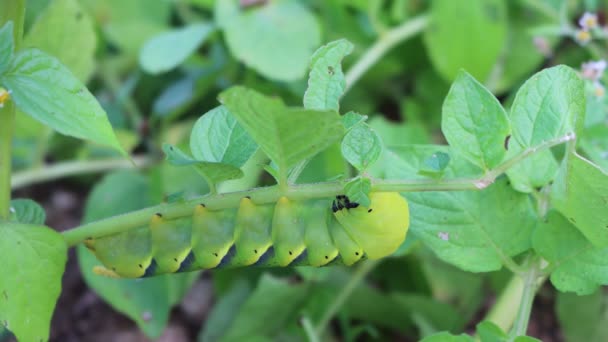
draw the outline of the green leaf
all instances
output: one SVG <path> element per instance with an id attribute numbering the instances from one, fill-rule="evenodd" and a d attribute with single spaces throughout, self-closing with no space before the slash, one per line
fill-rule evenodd
<path id="1" fill-rule="evenodd" d="M 476 330 L 477 334 L 482 342 L 506 342 L 508 339 L 508 335 L 503 331 L 497 325 L 490 321 L 483 321 L 476 325 Z"/>
<path id="2" fill-rule="evenodd" d="M 239 167 L 243 166 L 257 150 L 258 146 L 248 133 L 243 128 L 225 106 L 219 106 L 202 115 L 197 121 L 192 129 L 190 140 L 190 148 L 194 157 L 198 160 L 228 164 Z"/>
<path id="3" fill-rule="evenodd" d="M 485 81 L 489 76 L 504 46 L 507 30 L 507 14 L 506 3 L 501 0 L 469 0 L 464 2 L 450 1 L 433 1 L 431 5 L 429 23 L 424 35 L 424 41 L 431 60 L 436 70 L 447 80 L 453 80 L 461 68 L 468 70 L 476 79 Z"/>
<path id="4" fill-rule="evenodd" d="M 244 175 L 240 168 L 228 164 L 202 161 L 193 159 L 175 146 L 165 143 L 162 148 L 166 155 L 168 160 L 172 165 L 181 166 L 193 166 L 207 181 L 213 185 L 223 181 L 242 178 Z"/>
<path id="5" fill-rule="evenodd" d="M 479 177 L 480 169 L 464 158 L 454 154 L 450 146 L 442 145 L 432 145 L 428 144 L 420 145 L 412 144 L 410 145 L 393 146 L 386 150 L 382 157 L 381 163 L 376 163 L 384 166 L 380 169 L 374 169 L 374 176 L 389 179 L 429 179 L 426 175 L 421 174 L 420 170 L 428 168 L 426 164 L 429 158 L 438 153 L 443 153 L 451 156 L 449 162 L 443 171 L 444 177 L 457 177 L 472 178 Z"/>
<path id="6" fill-rule="evenodd" d="M 511 134 L 509 122 L 506 113 L 499 102 L 488 90 L 465 71 L 461 71 L 457 77 L 444 101 L 442 112 L 442 131 L 450 145 L 473 163 L 485 170 L 489 170 L 500 164 L 506 154 L 505 141 Z"/>
<path id="7" fill-rule="evenodd" d="M 234 283 L 228 291 L 219 298 L 206 319 L 204 327 L 200 332 L 198 338 L 198 342 L 211 342 L 218 341 L 226 332 L 230 327 L 241 308 L 249 296 L 252 290 L 247 281 L 241 280 Z"/>
<path id="8" fill-rule="evenodd" d="M 248 9 L 239 8 L 236 0 L 216 1 L 215 20 L 222 29 L 228 46 L 232 54 L 239 60 L 268 78 L 279 81 L 293 81 L 302 78 L 305 74 L 310 58 L 314 51 L 320 44 L 320 30 L 315 16 L 298 0 L 284 0 L 270 1 L 263 5 Z"/>
<path id="9" fill-rule="evenodd" d="M 44 225 L 46 218 L 46 214 L 43 208 L 39 204 L 32 200 L 28 199 L 16 199 L 11 201 L 11 211 L 12 221 L 27 224 Z"/>
<path id="10" fill-rule="evenodd" d="M 369 207 L 371 203 L 369 198 L 369 194 L 371 191 L 371 181 L 367 178 L 363 178 L 359 177 L 354 179 L 346 184 L 344 188 L 345 194 L 349 198 L 351 202 L 355 202 L 365 207 Z"/>
<path id="11" fill-rule="evenodd" d="M 315 155 L 337 141 L 342 137 L 344 129 L 339 116 L 335 111 L 318 111 L 286 107 L 280 99 L 266 97 L 252 90 L 238 86 L 222 92 L 219 97 L 221 101 L 236 118 L 241 125 L 258 144 L 267 156 L 276 163 L 280 171 L 285 173 L 299 162 Z M 305 138 L 306 144 L 301 140 Z"/>
<path id="12" fill-rule="evenodd" d="M 9 21 L 0 28 L 0 75 L 2 75 L 10 66 L 11 61 L 13 57 L 14 53 L 13 29 L 13 25 L 12 21 Z"/>
<path id="13" fill-rule="evenodd" d="M 510 88 L 522 82 L 541 66 L 546 57 L 542 48 L 539 48 L 538 42 L 546 43 L 549 52 L 558 40 L 557 36 L 561 36 L 562 27 L 556 21 L 558 33 L 555 37 L 551 37 L 547 34 L 534 33 L 530 32 L 544 23 L 550 23 L 556 20 L 548 17 L 539 11 L 530 10 L 526 3 L 516 2 L 510 1 L 508 11 L 508 20 L 509 26 L 505 45 L 502 52 L 501 61 L 502 67 L 494 70 L 498 75 L 495 86 L 491 87 L 496 94 L 508 92 Z"/>
<path id="14" fill-rule="evenodd" d="M 222 341 L 241 341 L 251 336 L 271 336 L 280 330 L 285 325 L 289 322 L 295 319 L 298 311 L 305 302 L 308 295 L 308 290 L 306 284 L 295 284 L 267 275 L 263 275 L 260 280 L 256 289 L 241 307 L 230 328 L 222 339 Z"/>
<path id="15" fill-rule="evenodd" d="M 605 318 L 608 313 L 608 299 L 605 293 L 601 290 L 597 290 L 593 294 L 582 296 L 569 293 L 558 292 L 556 300 L 556 311 L 559 321 L 561 329 L 567 341 L 572 342 L 580 341 L 593 342 L 602 342 L 608 340 L 608 325 L 605 324 Z"/>
<path id="16" fill-rule="evenodd" d="M 346 84 L 341 64 L 343 58 L 351 53 L 354 45 L 344 38 L 327 44 L 318 49 L 313 55 L 311 59 L 311 70 L 309 74 L 308 87 L 304 95 L 304 107 L 308 109 L 325 110 L 332 110 L 339 111 L 339 101 L 344 93 Z"/>
<path id="17" fill-rule="evenodd" d="M 475 340 L 470 336 L 465 334 L 457 335 L 453 335 L 448 332 L 441 332 L 436 334 L 429 336 L 421 340 L 420 342 L 474 342 Z"/>
<path id="18" fill-rule="evenodd" d="M 124 154 L 126 153 L 119 144 L 106 115 L 94 96 L 88 91 L 86 87 L 71 74 L 69 70 L 56 59 L 36 49 L 27 49 L 21 51 L 17 54 L 11 69 L 0 78 L 0 83 L 12 91 L 11 96 L 19 109 L 39 121 L 64 134 L 110 146 Z"/>
<path id="19" fill-rule="evenodd" d="M 608 215 L 604 214 L 608 212 L 608 174 L 592 163 L 574 153 L 567 155 L 560 169 L 551 190 L 551 201 L 555 208 L 571 221 L 592 244 L 599 247 L 608 247 Z"/>
<path id="20" fill-rule="evenodd" d="M 0 323 L 10 330 L 21 341 L 48 341 L 51 317 L 61 290 L 61 281 L 67 258 L 67 246 L 62 236 L 56 232 L 44 226 L 22 224 L 6 222 L 0 224 L 0 259 L 3 263 L 0 281 Z"/>
<path id="21" fill-rule="evenodd" d="M 532 240 L 533 247 L 542 257 L 548 261 L 553 268 L 550 278 L 554 286 L 561 291 L 575 292 L 580 295 L 593 293 L 600 285 L 608 285 L 608 248 L 596 248 L 564 217 L 556 211 L 551 210 L 543 223 L 539 223 Z"/>
<path id="22" fill-rule="evenodd" d="M 130 1 L 117 0 L 106 0 L 102 1 L 94 0 L 82 0 L 83 5 L 88 8 L 94 18 L 100 18 L 100 28 L 109 41 L 117 46 L 120 51 L 135 59 L 145 41 L 153 36 L 162 32 L 167 29 L 171 13 L 171 1 L 128 0 Z"/>
<path id="23" fill-rule="evenodd" d="M 378 159 L 382 151 L 382 143 L 380 138 L 376 132 L 368 125 L 363 123 L 352 128 L 346 135 L 342 141 L 341 148 L 344 158 L 359 171 L 365 170 Z"/>
<path id="24" fill-rule="evenodd" d="M 450 159 L 449 154 L 439 151 L 437 151 L 423 161 L 423 163 L 418 173 L 422 175 L 428 176 L 434 178 L 441 178 L 443 175 L 449 163 Z"/>
<path id="25" fill-rule="evenodd" d="M 89 79 L 95 69 L 95 62 L 94 57 L 97 46 L 97 37 L 93 21 L 77 0 L 57 0 L 50 3 L 33 24 L 24 40 L 24 46 L 37 48 L 58 59 L 63 65 L 67 66 L 80 81 L 85 82 Z"/>
<path id="26" fill-rule="evenodd" d="M 406 194 L 410 203 L 411 219 L 410 230 L 443 260 L 470 272 L 486 272 L 498 270 L 507 262 L 506 258 L 514 256 L 530 248 L 530 238 L 536 219 L 528 196 L 514 191 L 503 178 L 484 190 L 477 192 L 435 192 Z"/>
<path id="27" fill-rule="evenodd" d="M 585 105 L 584 83 L 578 73 L 570 67 L 561 65 L 542 70 L 530 78 L 518 91 L 510 112 L 510 118 L 513 129 L 513 140 L 520 143 L 524 147 L 529 147 L 537 145 L 545 141 L 559 137 L 569 133 L 578 133 L 580 126 L 584 123 Z"/>
<path id="28" fill-rule="evenodd" d="M 191 275 L 185 274 L 176 274 L 140 279 L 116 279 L 108 278 L 97 275 L 92 272 L 93 267 L 100 264 L 94 256 L 83 246 L 79 246 L 77 251 L 81 271 L 87 284 L 91 288 L 115 309 L 132 319 L 149 338 L 158 338 L 164 330 L 168 320 L 171 307 L 184 293 L 175 293 L 175 289 L 187 290 L 193 280 Z M 120 171 L 108 175 L 99 183 L 95 186 L 86 204 L 84 221 L 88 222 L 140 209 L 153 204 L 148 187 L 148 182 L 146 178 L 132 171 Z"/>
<path id="29" fill-rule="evenodd" d="M 584 121 L 585 105 L 584 84 L 577 72 L 566 66 L 557 66 L 542 71 L 536 74 L 525 83 L 518 91 L 510 112 L 510 117 L 512 128 L 512 136 L 509 141 L 507 157 L 515 156 L 546 141 L 558 138 L 570 133 L 578 133 L 580 127 Z M 554 178 L 558 166 L 550 151 L 543 151 L 519 163 L 506 172 L 516 190 L 524 192 L 531 192 L 534 188 L 546 185 Z"/>
<path id="30" fill-rule="evenodd" d="M 580 147 L 586 156 L 604 170 L 608 170 L 608 154 L 605 152 L 608 151 L 608 133 L 608 127 L 602 123 L 585 130 L 582 137 L 582 140 L 576 140 L 580 143 Z M 604 115 L 603 108 L 602 110 L 602 115 Z"/>
<path id="31" fill-rule="evenodd" d="M 353 111 L 348 112 L 342 116 L 342 121 L 345 128 L 345 129 L 349 130 L 357 125 L 366 121 L 368 117 L 366 115 L 362 115 Z"/>
<path id="32" fill-rule="evenodd" d="M 159 74 L 170 70 L 176 67 L 185 61 L 189 56 L 195 52 L 198 48 L 209 36 L 215 29 L 214 25 L 206 23 L 200 23 L 173 30 L 164 32 L 148 40 L 140 51 L 139 62 L 143 70 L 152 74 Z"/>

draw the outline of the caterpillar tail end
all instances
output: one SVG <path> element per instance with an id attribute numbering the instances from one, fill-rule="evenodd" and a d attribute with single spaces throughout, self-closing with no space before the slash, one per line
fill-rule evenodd
<path id="1" fill-rule="evenodd" d="M 93 267 L 93 272 L 98 275 L 107 277 L 112 278 L 122 278 L 120 275 L 113 271 L 102 266 L 97 266 Z"/>

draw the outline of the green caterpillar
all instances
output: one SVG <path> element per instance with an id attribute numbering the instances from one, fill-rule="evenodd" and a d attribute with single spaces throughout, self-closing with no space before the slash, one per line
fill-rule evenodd
<path id="1" fill-rule="evenodd" d="M 201 204 L 196 207 L 191 217 L 169 220 L 164 219 L 161 214 L 154 215 L 149 225 L 127 232 L 95 239 L 86 239 L 85 244 L 103 265 L 94 268 L 95 273 L 112 277 L 133 278 L 146 277 L 161 274 L 227 267 L 250 266 L 324 266 L 330 264 L 352 265 L 363 258 L 377 259 L 393 253 L 404 241 L 409 225 L 409 213 L 407 201 L 397 193 L 370 193 L 371 204 L 368 208 L 352 202 L 345 196 L 337 196 L 335 200 L 320 200 L 297 202 L 281 197 L 276 204 L 257 205 L 248 197 L 243 198 L 238 209 L 213 210 Z"/>

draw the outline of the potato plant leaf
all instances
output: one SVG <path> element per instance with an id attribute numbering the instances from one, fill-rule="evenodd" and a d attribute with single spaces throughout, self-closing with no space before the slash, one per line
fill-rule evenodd
<path id="1" fill-rule="evenodd" d="M 12 66 L 4 75 L 0 76 L 0 84 L 11 91 L 11 97 L 19 109 L 37 120 L 61 133 L 112 147 L 126 155 L 119 143 L 106 114 L 96 99 L 80 81 L 72 75 L 70 71 L 56 59 L 37 49 L 25 49 L 16 54 Z"/>
<path id="2" fill-rule="evenodd" d="M 506 154 L 505 141 L 512 134 L 505 110 L 493 95 L 468 73 L 461 71 L 458 75 L 444 101 L 442 112 L 442 131 L 450 145 L 473 163 L 485 170 L 491 169 L 501 162 Z"/>
<path id="3" fill-rule="evenodd" d="M 191 157 L 177 147 L 166 143 L 163 146 L 163 150 L 167 156 L 167 160 L 173 165 L 178 166 L 193 166 L 212 186 L 223 181 L 241 178 L 244 175 L 240 168 L 234 166 L 229 164 L 196 160 Z"/>
<path id="4" fill-rule="evenodd" d="M 593 293 L 601 285 L 608 285 L 608 247 L 600 248 L 596 247 L 584 237 L 584 235 L 557 211 L 550 211 L 544 222 L 538 223 L 532 242 L 535 251 L 550 263 L 553 268 L 550 277 L 552 283 L 559 291 L 575 292 L 580 295 Z"/>
<path id="5" fill-rule="evenodd" d="M 301 1 L 292 0 L 269 1 L 263 5 L 248 9 L 240 8 L 237 1 L 233 0 L 216 1 L 215 20 L 222 29 L 228 46 L 233 55 L 239 60 L 268 78 L 279 81 L 294 81 L 304 76 L 311 56 L 320 43 L 320 32 L 319 25 L 314 15 Z"/>
<path id="6" fill-rule="evenodd" d="M 371 190 L 371 181 L 367 178 L 358 177 L 347 183 L 344 188 L 345 194 L 352 202 L 356 202 L 365 207 L 369 207 L 370 203 L 369 194 Z"/>
<path id="7" fill-rule="evenodd" d="M 308 109 L 325 110 L 332 110 L 339 111 L 339 101 L 343 94 L 346 86 L 344 75 L 342 69 L 341 62 L 344 57 L 352 52 L 354 45 L 347 40 L 341 39 L 327 44 L 318 49 L 313 55 L 311 59 L 311 68 L 308 81 L 308 87 L 304 95 L 304 107 Z"/>
<path id="8" fill-rule="evenodd" d="M 43 225 L 46 219 L 46 215 L 45 211 L 39 204 L 32 200 L 28 199 L 15 199 L 11 201 L 11 220 L 15 222 L 26 224 L 30 224 Z"/>
<path id="9" fill-rule="evenodd" d="M 376 160 L 380 157 L 382 150 L 382 144 L 380 136 L 368 125 L 363 123 L 357 125 L 350 130 L 348 132 L 342 141 L 341 148 L 343 157 L 359 171 L 363 171 L 376 162 Z"/>
<path id="10" fill-rule="evenodd" d="M 176 67 L 189 57 L 207 38 L 210 34 L 214 32 L 215 28 L 212 24 L 204 23 L 197 23 L 181 28 L 164 32 L 148 40 L 141 49 L 139 57 L 139 62 L 142 68 L 147 72 L 153 74 L 159 74 L 170 70 Z"/>
<path id="11" fill-rule="evenodd" d="M 44 226 L 6 222 L 0 222 L 0 259 L 3 263 L 2 272 L 0 279 L 0 324 L 15 334 L 20 341 L 48 341 L 51 317 L 61 290 L 61 281 L 67 258 L 67 246 L 62 236 L 53 230 Z"/>
<path id="12" fill-rule="evenodd" d="M 192 130 L 190 138 L 190 148 L 195 159 L 203 161 L 222 163 L 240 167 L 244 165 L 258 149 L 258 146 L 248 133 L 238 122 L 225 106 L 218 106 L 201 116 L 195 124 Z"/>
<path id="13" fill-rule="evenodd" d="M 506 144 L 508 148 L 507 157 L 512 157 L 544 142 L 571 133 L 579 133 L 579 127 L 584 120 L 585 108 L 584 84 L 577 72 L 566 66 L 561 65 L 541 71 L 524 83 L 517 93 L 509 115 L 512 128 L 512 136 Z M 519 163 L 506 172 L 516 190 L 530 193 L 534 188 L 546 185 L 555 177 L 558 165 L 550 151 L 545 151 L 536 154 Z"/>
<path id="14" fill-rule="evenodd" d="M 561 167 L 551 190 L 551 203 L 596 247 L 608 247 L 608 201 L 608 174 L 592 163 L 576 154 L 568 154 Z"/>
<path id="15" fill-rule="evenodd" d="M 504 46 L 507 35 L 507 7 L 506 2 L 499 0 L 468 0 L 462 3 L 451 1 L 435 1 L 431 3 L 430 10 L 429 27 L 425 30 L 424 39 L 432 64 L 442 77 L 448 80 L 453 80 L 461 68 L 467 69 L 476 79 L 484 81 L 488 78 Z"/>
<path id="16" fill-rule="evenodd" d="M 94 22 L 77 0 L 57 0 L 49 3 L 31 27 L 24 40 L 24 46 L 39 49 L 55 57 L 64 65 L 81 81 L 85 83 L 95 70 L 95 54 L 97 46 L 97 37 Z"/>
<path id="17" fill-rule="evenodd" d="M 14 54 L 13 26 L 13 22 L 6 22 L 0 29 L 0 75 L 6 71 L 9 67 Z"/>
<path id="18" fill-rule="evenodd" d="M 276 163 L 280 172 L 286 172 L 299 162 L 315 155 L 335 143 L 342 137 L 344 129 L 339 116 L 335 111 L 320 111 L 286 107 L 280 99 L 267 97 L 255 91 L 240 86 L 236 86 L 221 93 L 219 99 L 226 107 L 272 161 Z"/>

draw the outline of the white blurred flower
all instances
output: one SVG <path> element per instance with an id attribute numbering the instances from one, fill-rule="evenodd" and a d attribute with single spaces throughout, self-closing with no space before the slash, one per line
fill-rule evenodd
<path id="1" fill-rule="evenodd" d="M 608 64 L 604 59 L 596 61 L 590 61 L 582 64 L 581 68 L 582 72 L 582 76 L 587 79 L 595 81 L 599 80 L 602 76 Z"/>
<path id="2" fill-rule="evenodd" d="M 574 37 L 577 42 L 582 45 L 585 45 L 591 41 L 591 35 L 589 31 L 583 29 L 581 30 L 577 30 L 575 33 L 575 37 Z"/>
<path id="3" fill-rule="evenodd" d="M 580 26 L 583 30 L 590 30 L 595 28 L 598 27 L 598 19 L 597 14 L 588 12 L 585 12 L 581 17 L 578 22 Z"/>

